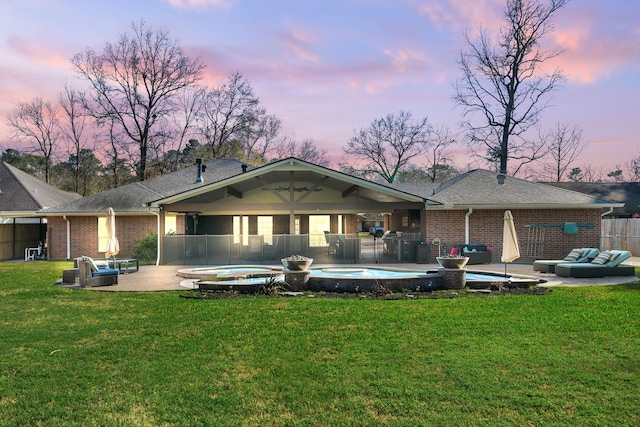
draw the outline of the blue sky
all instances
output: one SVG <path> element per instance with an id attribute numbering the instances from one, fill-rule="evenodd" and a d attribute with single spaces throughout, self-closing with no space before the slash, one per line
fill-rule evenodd
<path id="1" fill-rule="evenodd" d="M 300 139 L 311 138 L 337 162 L 354 130 L 367 126 L 376 118 L 405 109 L 419 117 L 428 116 L 431 123 L 457 129 L 461 111 L 454 108 L 452 85 L 458 73 L 456 61 L 463 46 L 463 30 L 475 31 L 480 23 L 490 30 L 498 28 L 503 0 L 341 0 L 245 0 L 139 0 L 117 1 L 47 0 L 4 0 L 0 5 L 0 143 L 3 149 L 11 147 L 5 116 L 19 104 L 39 96 L 53 101 L 66 81 L 79 86 L 68 59 L 87 46 L 100 51 L 105 42 L 113 42 L 135 22 L 143 20 L 150 26 L 167 28 L 189 54 L 201 56 L 207 65 L 206 80 L 213 86 L 237 70 L 248 79 L 268 112 L 282 118 L 286 132 Z M 562 68 L 569 79 L 555 94 L 552 103 L 543 118 L 545 128 L 561 121 L 582 126 L 587 149 L 578 163 L 609 170 L 640 154 L 639 133 L 640 59 L 640 3 L 636 0 L 572 0 L 556 17 L 554 31 L 545 42 L 568 49 L 553 65 Z M 466 166 L 467 159 L 458 156 L 460 166 Z"/>

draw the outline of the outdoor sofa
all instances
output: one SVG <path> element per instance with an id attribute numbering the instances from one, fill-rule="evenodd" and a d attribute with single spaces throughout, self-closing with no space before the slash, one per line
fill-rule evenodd
<path id="1" fill-rule="evenodd" d="M 117 285 L 118 283 L 119 270 L 101 266 L 97 266 L 93 259 L 89 257 L 83 257 L 78 260 L 78 264 L 79 284 L 84 287 L 104 286 L 111 285 Z"/>
<path id="2" fill-rule="evenodd" d="M 594 260 L 588 263 L 560 263 L 555 266 L 555 275 L 563 277 L 588 278 L 593 278 L 609 276 L 632 276 L 636 273 L 634 266 L 621 265 L 621 263 L 631 257 L 631 252 L 627 251 L 613 250 L 601 252 Z"/>
<path id="3" fill-rule="evenodd" d="M 492 262 L 492 253 L 486 245 L 482 244 L 468 244 L 466 245 L 457 245 L 452 248 L 452 254 L 458 254 L 469 258 L 468 265 L 475 264 L 488 264 Z"/>
<path id="4" fill-rule="evenodd" d="M 576 248 L 571 251 L 563 260 L 535 260 L 533 266 L 533 270 L 544 273 L 554 273 L 557 265 L 561 263 L 587 263 L 595 259 L 600 252 L 599 249 L 593 248 Z"/>

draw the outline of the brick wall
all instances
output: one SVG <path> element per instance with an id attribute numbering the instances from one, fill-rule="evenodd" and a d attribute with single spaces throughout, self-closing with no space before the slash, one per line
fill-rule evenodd
<path id="1" fill-rule="evenodd" d="M 73 216 L 67 218 L 70 222 L 71 244 L 71 258 L 85 255 L 97 258 L 104 258 L 104 252 L 98 252 L 98 224 L 97 217 Z M 116 216 L 116 235 L 118 239 L 120 248 L 119 257 L 130 257 L 135 245 L 135 240 L 142 238 L 151 230 L 155 231 L 157 227 L 157 216 Z M 67 255 L 67 241 L 66 237 L 67 223 L 62 217 L 49 217 L 48 222 L 48 253 L 50 259 L 65 259 Z"/>
<path id="2" fill-rule="evenodd" d="M 593 223 L 595 227 L 591 229 L 580 226 L 577 234 L 564 234 L 564 227 L 545 227 L 543 254 L 539 259 L 557 259 L 562 258 L 572 249 L 578 247 L 599 247 L 601 224 L 600 209 L 556 209 L 532 210 L 512 210 L 518 240 L 523 261 L 532 261 L 532 258 L 526 257 L 526 243 L 528 239 L 528 225 L 535 224 L 562 225 L 566 222 L 575 222 L 579 224 Z M 426 243 L 430 244 L 436 237 L 449 248 L 453 245 L 465 243 L 465 216 L 468 211 L 464 210 L 431 210 L 425 215 Z M 485 244 L 493 247 L 493 262 L 499 262 L 502 249 L 502 239 L 504 219 L 504 210 L 474 210 L 470 216 L 469 243 Z"/>

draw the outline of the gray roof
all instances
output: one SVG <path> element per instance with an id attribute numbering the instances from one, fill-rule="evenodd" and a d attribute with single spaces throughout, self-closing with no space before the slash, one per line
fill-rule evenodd
<path id="1" fill-rule="evenodd" d="M 42 209 L 55 206 L 82 198 L 79 194 L 60 190 L 46 183 L 31 175 L 4 162 L 0 162 L 0 213 L 5 216 L 33 214 Z"/>
<path id="2" fill-rule="evenodd" d="M 575 182 L 551 182 L 546 184 L 553 186 L 579 192 L 610 201 L 624 203 L 624 208 L 619 208 L 614 210 L 614 214 L 621 215 L 625 214 L 640 213 L 640 182 L 599 183 Z"/>
<path id="3" fill-rule="evenodd" d="M 330 173 L 334 180 L 351 181 L 361 186 L 368 186 L 368 191 L 375 191 L 381 194 L 390 190 L 403 192 L 410 199 L 423 200 L 434 208 L 467 208 L 472 207 L 480 209 L 505 208 L 596 208 L 613 206 L 610 202 L 584 194 L 543 184 L 507 177 L 504 184 L 500 185 L 496 178 L 496 173 L 484 170 L 475 170 L 467 172 L 440 184 L 377 184 L 355 178 L 343 173 L 292 158 L 273 163 L 259 168 L 248 167 L 254 173 L 248 173 L 246 179 L 255 185 L 255 173 L 262 173 L 287 164 L 305 165 L 310 170 Z M 50 215 L 65 214 L 94 215 L 111 207 L 118 213 L 140 214 L 148 212 L 148 206 L 172 198 L 192 197 L 194 195 L 208 192 L 207 187 L 216 188 L 225 181 L 234 178 L 236 188 L 244 178 L 236 176 L 243 174 L 241 161 L 229 159 L 219 159 L 206 163 L 207 170 L 203 174 L 204 182 L 195 184 L 196 172 L 195 166 L 149 180 L 126 185 L 41 211 L 42 214 Z"/>
<path id="4" fill-rule="evenodd" d="M 611 205 L 609 201 L 581 193 L 512 177 L 506 177 L 504 184 L 499 184 L 495 172 L 477 169 L 464 173 L 436 186 L 430 184 L 412 187 L 412 193 L 429 199 L 430 203 L 447 207 L 501 208 L 506 207 L 516 208 L 591 207 L 596 208 L 600 205 L 605 208 Z"/>
<path id="5" fill-rule="evenodd" d="M 129 213 L 134 214 L 147 213 L 147 202 L 165 198 L 192 189 L 208 185 L 242 173 L 242 162 L 231 159 L 219 159 L 204 163 L 206 170 L 202 175 L 203 182 L 195 183 L 197 172 L 196 165 L 145 181 L 133 183 L 98 193 L 61 205 L 41 211 L 42 214 L 92 214 L 105 211 L 111 206 L 116 213 Z M 248 170 L 253 169 L 249 165 Z"/>

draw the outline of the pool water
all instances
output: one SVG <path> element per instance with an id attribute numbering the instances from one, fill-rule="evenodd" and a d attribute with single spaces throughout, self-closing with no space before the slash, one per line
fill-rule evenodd
<path id="1" fill-rule="evenodd" d="M 335 291 L 352 292 L 372 290 L 377 286 L 383 285 L 394 290 L 434 290 L 440 287 L 440 273 L 435 271 L 396 270 L 374 267 L 330 267 L 311 269 L 308 284 L 309 289 L 320 291 Z M 190 268 L 179 270 L 178 275 L 185 278 L 185 287 L 206 286 L 210 289 L 255 289 L 270 279 L 285 283 L 285 273 L 281 267 L 255 266 L 227 266 L 217 267 Z M 499 283 L 525 287 L 539 284 L 540 280 L 536 278 L 526 278 L 507 276 L 503 274 L 482 272 L 466 272 L 466 286 L 473 288 L 489 287 Z"/>

